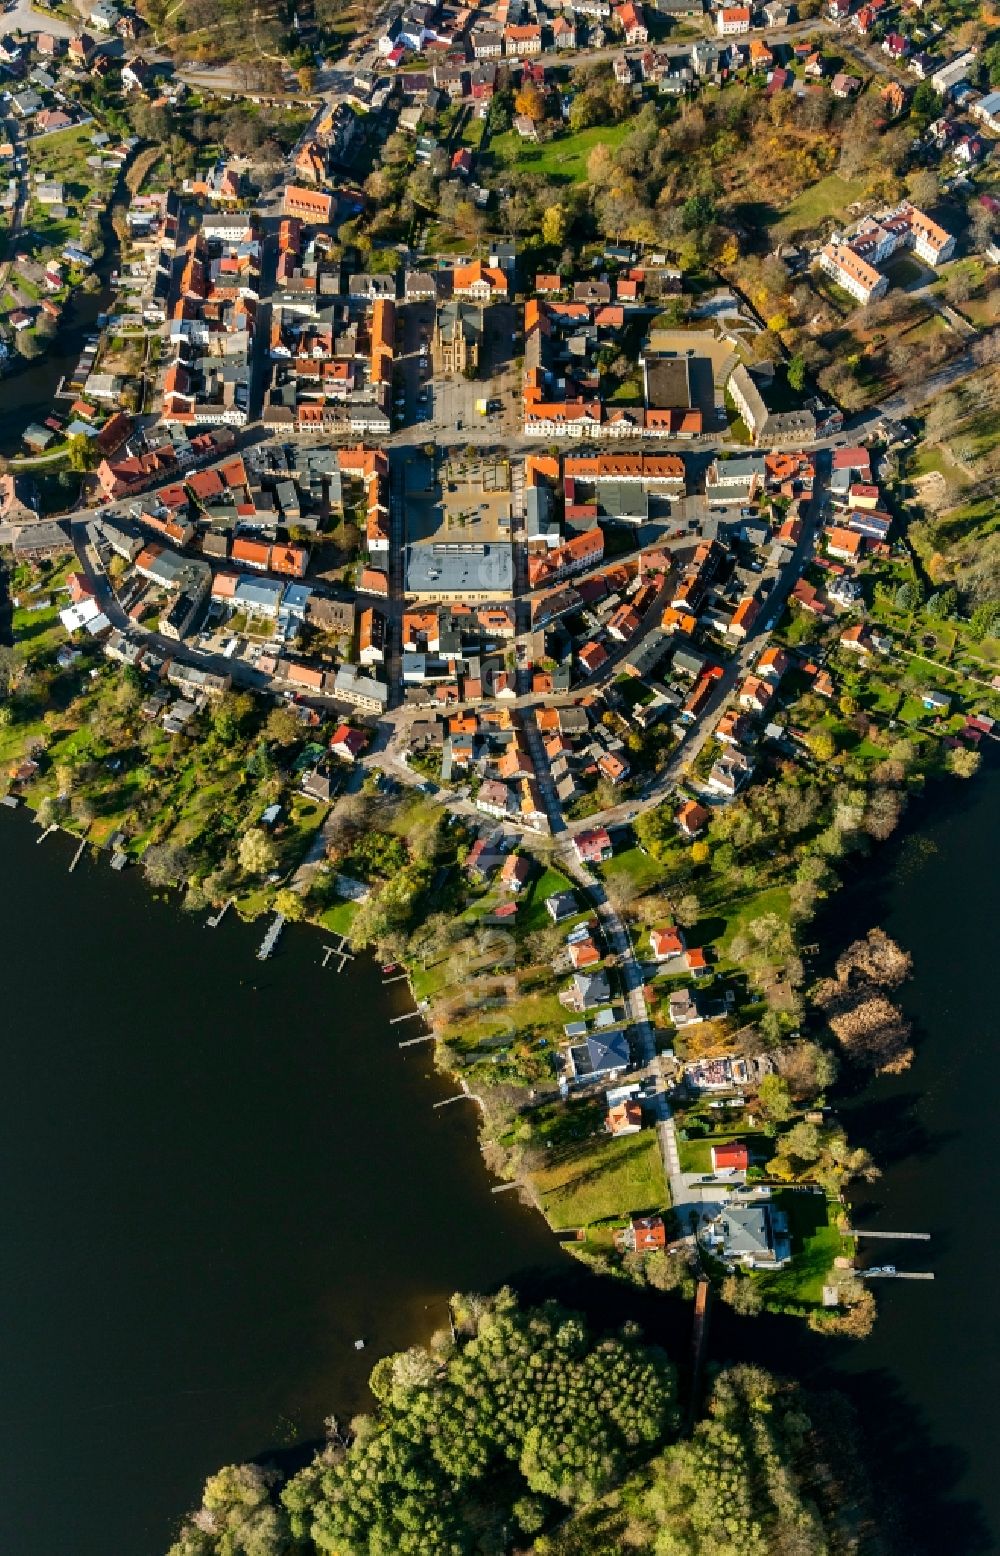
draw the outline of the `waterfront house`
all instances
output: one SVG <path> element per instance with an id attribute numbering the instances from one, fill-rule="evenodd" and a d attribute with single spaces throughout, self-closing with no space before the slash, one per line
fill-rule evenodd
<path id="1" fill-rule="evenodd" d="M 665 1223 L 660 1215 L 644 1216 L 632 1215 L 624 1236 L 624 1244 L 630 1251 L 641 1253 L 661 1251 L 666 1248 L 667 1239 Z"/>
<path id="2" fill-rule="evenodd" d="M 703 1234 L 706 1246 L 727 1262 L 755 1269 L 777 1269 L 787 1264 L 791 1258 L 787 1218 L 767 1200 L 761 1200 L 750 1204 L 728 1205 L 708 1224 Z"/>

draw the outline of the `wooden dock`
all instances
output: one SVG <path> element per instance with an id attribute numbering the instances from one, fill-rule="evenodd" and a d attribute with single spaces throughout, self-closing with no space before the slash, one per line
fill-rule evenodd
<path id="1" fill-rule="evenodd" d="M 867 1231 L 852 1231 L 849 1235 L 856 1238 L 863 1238 L 901 1240 L 914 1240 L 927 1241 L 931 1240 L 931 1234 L 919 1232 Z"/>
<path id="2" fill-rule="evenodd" d="M 284 926 L 285 920 L 281 914 L 277 914 L 269 928 L 257 953 L 257 958 L 262 961 L 267 959 L 272 955 Z"/>
<path id="3" fill-rule="evenodd" d="M 467 1093 L 463 1092 L 432 1104 L 435 1110 L 442 1108 L 456 1102 L 469 1099 Z"/>
<path id="4" fill-rule="evenodd" d="M 899 1270 L 891 1271 L 875 1269 L 867 1271 L 863 1270 L 857 1272 L 859 1277 L 865 1279 L 887 1279 L 932 1281 L 936 1278 L 933 1272 L 903 1271 Z"/>
<path id="5" fill-rule="evenodd" d="M 339 938 L 339 944 L 335 946 L 325 946 L 322 967 L 326 968 L 331 958 L 335 957 L 339 959 L 335 972 L 342 973 L 347 962 L 354 959 L 353 953 L 346 949 L 349 943 L 346 936 L 342 935 Z"/>
<path id="6" fill-rule="evenodd" d="M 390 1024 L 393 1025 L 419 1017 L 422 1013 L 419 1009 L 415 1009 L 390 1018 Z"/>
<path id="7" fill-rule="evenodd" d="M 69 866 L 69 873 L 73 873 L 84 853 L 87 843 L 87 837 L 86 832 L 81 839 L 79 845 L 74 854 Z"/>
<path id="8" fill-rule="evenodd" d="M 44 829 L 40 835 L 36 840 L 36 845 L 41 843 L 51 834 L 58 831 L 59 829 L 57 825 L 53 823 Z"/>
<path id="9" fill-rule="evenodd" d="M 398 1046 L 401 1050 L 413 1046 L 435 1040 L 435 1032 L 429 1032 L 412 1038 L 404 1040 L 399 1042 Z"/>
<path id="10" fill-rule="evenodd" d="M 707 1277 L 700 1276 L 697 1285 L 693 1313 L 691 1379 L 687 1425 L 688 1432 L 692 1431 L 698 1415 L 701 1393 L 701 1384 L 707 1335 L 709 1303 L 711 1290 Z"/>
<path id="11" fill-rule="evenodd" d="M 516 1181 L 512 1182 L 494 1185 L 491 1189 L 491 1194 L 499 1194 L 519 1189 L 521 1185 Z"/>
<path id="12" fill-rule="evenodd" d="M 216 928 L 220 925 L 228 910 L 236 899 L 230 898 L 223 905 L 215 914 L 209 916 L 206 922 L 206 927 Z"/>
<path id="13" fill-rule="evenodd" d="M 389 978 L 383 978 L 382 981 L 383 986 L 407 980 L 408 974 L 404 972 Z"/>

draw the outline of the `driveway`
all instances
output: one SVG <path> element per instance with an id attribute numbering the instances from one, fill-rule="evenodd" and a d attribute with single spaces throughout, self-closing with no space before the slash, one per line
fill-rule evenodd
<path id="1" fill-rule="evenodd" d="M 15 9 L 4 13 L 3 22 L 3 31 L 11 33 L 21 32 L 27 34 L 45 32 L 64 39 L 75 37 L 81 28 L 66 21 L 54 13 L 35 9 L 25 0 L 20 0 Z"/>

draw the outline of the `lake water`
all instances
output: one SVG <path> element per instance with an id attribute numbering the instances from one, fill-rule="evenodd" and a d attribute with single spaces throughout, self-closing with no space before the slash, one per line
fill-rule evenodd
<path id="1" fill-rule="evenodd" d="M 473 1104 L 431 1107 L 451 1089 L 433 1073 L 429 1046 L 399 1052 L 397 1043 L 413 1026 L 388 1027 L 388 1014 L 407 1007 L 405 984 L 385 988 L 369 962 L 341 977 L 320 967 L 321 938 L 304 928 L 286 930 L 276 957 L 264 965 L 254 959 L 261 932 L 229 915 L 214 932 L 148 894 L 137 871 L 114 876 L 104 858 L 67 875 L 71 844 L 54 836 L 38 847 L 26 817 L 0 813 L 3 1115 L 0 1137 L 3 1255 L 0 1265 L 0 1550 L 7 1556 L 162 1556 L 173 1525 L 214 1467 L 318 1432 L 329 1411 L 347 1417 L 364 1403 L 367 1374 L 378 1356 L 426 1337 L 447 1320 L 446 1297 L 457 1289 L 487 1289 L 510 1277 L 547 1275 L 568 1262 L 542 1221 L 510 1195 L 493 1196 L 477 1150 Z"/>
<path id="2" fill-rule="evenodd" d="M 983 1556 L 1000 1551 L 1000 1480 L 996 1473 L 1000 1371 L 994 1317 L 1000 1272 L 1000 1201 L 991 1171 L 1000 1088 L 1000 1071 L 993 958 L 997 955 L 996 881 L 1000 870 L 1000 772 L 995 761 L 973 783 L 935 786 L 911 816 L 907 834 L 878 852 L 835 899 L 816 932 L 830 953 L 878 923 L 914 956 L 914 975 L 898 996 L 915 1025 L 917 1060 L 905 1075 L 881 1078 L 836 1105 L 851 1138 L 870 1147 L 884 1175 L 856 1195 L 855 1222 L 860 1228 L 930 1232 L 930 1243 L 875 1241 L 864 1248 L 866 1262 L 935 1272 L 934 1283 L 879 1281 L 879 1318 L 872 1336 L 858 1343 L 823 1340 L 780 1320 L 736 1321 L 716 1304 L 711 1347 L 715 1358 L 754 1357 L 816 1386 L 833 1385 L 853 1399 L 859 1413 L 865 1456 L 877 1485 L 880 1513 L 902 1556 Z"/>
<path id="3" fill-rule="evenodd" d="M 0 1372 L 4 1385 L 0 1450 L 0 1547 L 5 1556 L 162 1556 L 171 1529 L 212 1468 L 314 1435 L 330 1410 L 345 1417 L 364 1404 L 366 1375 L 379 1355 L 423 1338 L 446 1319 L 446 1295 L 511 1280 L 532 1295 L 553 1289 L 607 1321 L 632 1310 L 680 1362 L 687 1356 L 690 1310 L 587 1278 L 513 1195 L 493 1196 L 476 1148 L 473 1105 L 432 1108 L 452 1088 L 433 1073 L 428 1047 L 400 1052 L 388 1016 L 406 1005 L 405 984 L 383 989 L 377 969 L 364 962 L 343 977 L 319 968 L 321 939 L 307 929 L 288 930 L 272 963 L 255 962 L 261 931 L 229 916 L 215 932 L 150 896 L 136 871 L 120 877 L 89 859 L 69 877 L 67 839 L 36 840 L 24 816 L 0 815 L 3 1076 L 6 1105 L 0 1139 L 4 1255 L 0 1269 Z M 716 1305 L 710 1359 L 757 1359 L 816 1384 L 842 1387 L 858 1404 L 865 1453 L 899 1552 L 979 1556 L 1000 1550 L 1000 1484 L 994 1470 L 998 1374 L 992 1316 L 1000 1270 L 1000 1203 L 989 1172 L 1000 1083 L 992 977 L 1000 779 L 996 771 L 925 801 L 918 832 L 887 848 L 837 900 L 821 933 L 835 945 L 879 922 L 915 955 L 916 974 L 902 998 L 918 1024 L 918 1059 L 906 1076 L 878 1081 L 840 1106 L 851 1134 L 869 1144 L 886 1171 L 858 1208 L 858 1224 L 932 1232 L 931 1244 L 874 1244 L 871 1261 L 935 1270 L 935 1283 L 881 1283 L 881 1320 L 867 1342 L 828 1342 L 783 1319 L 739 1321 Z"/>
<path id="4" fill-rule="evenodd" d="M 973 783 L 933 789 L 920 808 L 919 829 L 910 833 L 847 896 L 842 911 L 851 929 L 878 923 L 914 956 L 914 975 L 899 1000 L 915 1023 L 918 1057 L 908 1073 L 879 1080 L 843 1111 L 849 1133 L 868 1145 L 885 1172 L 857 1207 L 859 1226 L 931 1232 L 931 1243 L 874 1242 L 869 1262 L 935 1272 L 935 1283 L 880 1282 L 880 1320 L 870 1339 L 853 1348 L 843 1364 L 845 1385 L 860 1389 L 876 1454 L 889 1456 L 913 1515 L 907 1529 L 912 1548 L 961 1556 L 1000 1551 L 1000 1481 L 996 1469 L 999 1438 L 1000 1357 L 995 1322 L 1000 1276 L 1000 1194 L 993 1172 L 1000 1093 L 996 967 L 998 951 L 997 881 L 1000 876 L 1000 770 L 995 760 Z"/>

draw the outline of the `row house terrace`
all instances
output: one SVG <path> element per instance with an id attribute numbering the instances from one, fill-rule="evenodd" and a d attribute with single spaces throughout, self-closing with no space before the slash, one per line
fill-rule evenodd
<path id="1" fill-rule="evenodd" d="M 362 484 L 365 516 L 365 536 L 368 552 L 375 566 L 387 566 L 390 541 L 389 471 L 387 454 L 380 450 L 367 450 L 362 446 L 339 450 L 339 469 L 343 479 Z"/>

